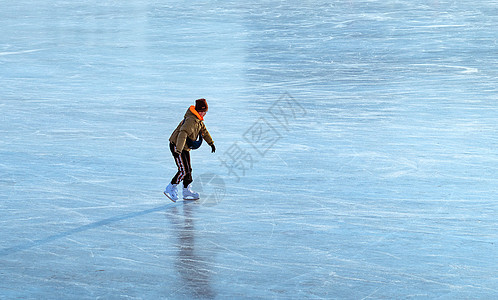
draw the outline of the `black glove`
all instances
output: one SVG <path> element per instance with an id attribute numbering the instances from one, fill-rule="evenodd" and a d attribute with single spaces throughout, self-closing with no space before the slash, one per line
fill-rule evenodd
<path id="1" fill-rule="evenodd" d="M 213 144 L 215 143 L 211 144 L 210 144 L 212 151 L 212 153 L 215 153 L 216 149 L 215 145 Z"/>

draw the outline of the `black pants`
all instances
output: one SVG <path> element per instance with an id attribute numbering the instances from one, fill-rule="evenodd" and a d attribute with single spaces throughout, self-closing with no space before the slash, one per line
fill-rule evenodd
<path id="1" fill-rule="evenodd" d="M 179 184 L 182 180 L 184 188 L 188 187 L 189 184 L 193 181 L 192 176 L 192 171 L 189 151 L 183 150 L 180 155 L 175 152 L 176 146 L 172 143 L 170 143 L 170 149 L 175 160 L 175 162 L 178 168 L 178 171 L 171 181 L 172 184 Z"/>

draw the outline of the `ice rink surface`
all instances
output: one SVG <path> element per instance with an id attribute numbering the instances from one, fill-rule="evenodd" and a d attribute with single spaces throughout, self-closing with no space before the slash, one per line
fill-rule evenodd
<path id="1" fill-rule="evenodd" d="M 460 1 L 427 0 L 405 1 L 386 0 L 296 1 L 49 1 L 1 0 L 0 19 L 0 299 L 498 299 L 498 102 L 498 2 L 494 0 Z M 205 121 L 218 149 L 214 155 L 206 144 L 192 153 L 194 188 L 202 194 L 201 200 L 171 202 L 161 193 L 177 169 L 168 148 L 168 137 L 195 99 L 206 97 L 210 108 Z"/>

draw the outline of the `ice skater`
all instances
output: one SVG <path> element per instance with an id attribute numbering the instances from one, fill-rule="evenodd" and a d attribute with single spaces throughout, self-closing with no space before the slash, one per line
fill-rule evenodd
<path id="1" fill-rule="evenodd" d="M 208 110 L 207 100 L 202 98 L 195 101 L 195 105 L 190 106 L 182 120 L 174 131 L 169 139 L 170 143 L 170 149 L 178 169 L 178 171 L 164 191 L 165 195 L 175 203 L 178 199 L 178 191 L 177 187 L 183 180 L 183 199 L 188 200 L 196 200 L 200 198 L 199 193 L 192 191 L 190 185 L 193 181 L 192 176 L 192 172 L 190 156 L 190 150 L 199 148 L 204 139 L 210 146 L 213 154 L 216 149 L 213 141 L 203 122 L 205 116 Z"/>

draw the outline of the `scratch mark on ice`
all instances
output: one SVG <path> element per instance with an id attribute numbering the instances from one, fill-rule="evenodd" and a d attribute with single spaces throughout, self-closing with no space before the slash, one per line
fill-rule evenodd
<path id="1" fill-rule="evenodd" d="M 0 52 L 0 56 L 12 55 L 19 54 L 29 53 L 36 52 L 44 50 L 45 49 L 34 49 L 32 50 L 27 50 L 11 52 Z"/>

